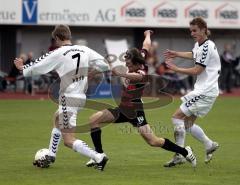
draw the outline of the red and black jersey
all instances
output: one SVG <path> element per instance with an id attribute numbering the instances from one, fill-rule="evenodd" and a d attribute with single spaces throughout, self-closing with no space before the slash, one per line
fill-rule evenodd
<path id="1" fill-rule="evenodd" d="M 121 101 L 119 107 L 123 110 L 130 110 L 128 109 L 135 110 L 142 110 L 143 108 L 143 104 L 141 98 L 142 97 L 145 85 L 145 79 L 144 77 L 142 82 L 131 82 L 130 80 L 126 79 L 125 80 L 125 85 L 123 85 L 121 95 Z M 147 75 L 148 70 L 148 66 L 145 64 L 143 64 L 141 69 L 135 72 L 143 75 L 143 76 Z M 141 52 L 145 59 L 147 58 L 147 50 L 142 49 Z"/>

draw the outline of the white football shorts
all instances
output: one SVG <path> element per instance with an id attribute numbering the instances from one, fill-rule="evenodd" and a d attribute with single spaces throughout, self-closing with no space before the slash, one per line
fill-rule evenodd
<path id="1" fill-rule="evenodd" d="M 86 102 L 86 98 L 74 97 L 69 97 L 62 95 L 59 98 L 59 106 L 58 110 L 59 118 L 59 128 L 62 129 L 67 129 L 71 128 L 76 127 L 77 115 L 80 110 L 84 107 Z"/>
<path id="2" fill-rule="evenodd" d="M 189 93 L 182 97 L 181 96 L 182 103 L 180 106 L 180 108 L 185 115 L 189 117 L 189 116 L 194 115 L 198 117 L 202 117 L 206 115 L 211 109 L 217 97 L 212 97 L 197 93 L 193 91 Z"/>

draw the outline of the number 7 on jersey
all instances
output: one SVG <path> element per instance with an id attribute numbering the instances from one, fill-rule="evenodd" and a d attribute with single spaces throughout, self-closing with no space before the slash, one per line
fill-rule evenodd
<path id="1" fill-rule="evenodd" d="M 74 55 L 73 54 L 72 59 L 78 58 L 77 59 L 77 66 L 75 75 L 79 74 L 78 73 L 80 63 L 80 59 L 81 57 L 80 53 L 78 53 Z"/>

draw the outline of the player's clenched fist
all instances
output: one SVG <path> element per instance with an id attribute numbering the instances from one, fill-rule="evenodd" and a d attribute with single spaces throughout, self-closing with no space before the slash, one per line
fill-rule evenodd
<path id="1" fill-rule="evenodd" d="M 17 69 L 19 70 L 23 70 L 23 65 L 24 67 L 23 60 L 24 59 L 19 58 L 15 58 L 14 63 Z"/>
<path id="2" fill-rule="evenodd" d="M 146 30 L 144 33 L 145 38 L 147 35 L 152 35 L 153 33 L 153 31 L 151 30 Z"/>

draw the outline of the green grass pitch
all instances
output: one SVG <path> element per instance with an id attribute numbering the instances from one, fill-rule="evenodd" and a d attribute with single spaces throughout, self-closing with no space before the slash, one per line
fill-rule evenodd
<path id="1" fill-rule="evenodd" d="M 85 163 L 88 159 L 80 155 L 65 147 L 61 143 L 55 164 L 47 169 L 40 169 L 32 166 L 32 162 L 35 152 L 39 149 L 48 147 L 49 140 L 52 123 L 52 115 L 57 107 L 56 104 L 46 100 L 42 101 L 38 100 L 0 100 L 0 185 L 78 185 L 153 185 L 190 185 L 194 184 L 201 185 L 240 185 L 240 142 L 239 138 L 240 134 L 240 97 L 220 97 L 216 102 L 211 112 L 204 118 L 197 121 L 206 131 L 209 136 L 220 143 L 220 148 L 216 153 L 212 162 L 208 165 L 204 164 L 204 152 L 203 145 L 194 139 L 189 135 L 187 135 L 186 144 L 192 146 L 198 158 L 198 165 L 195 171 L 188 163 L 183 165 L 172 168 L 164 168 L 162 165 L 172 157 L 172 153 L 167 152 L 159 148 L 153 148 L 147 145 L 130 124 L 110 125 L 103 128 L 103 143 L 104 149 L 110 159 L 103 173 L 94 169 L 85 167 Z M 171 115 L 179 105 L 180 101 L 176 98 L 173 103 L 161 108 L 146 111 L 147 120 L 153 127 L 157 135 L 173 139 L 171 119 Z M 78 121 L 78 125 L 87 123 L 88 117 L 95 111 L 89 110 L 85 110 L 79 114 Z M 88 143 L 91 147 L 93 146 L 88 132 L 83 134 L 78 133 L 77 136 Z"/>

